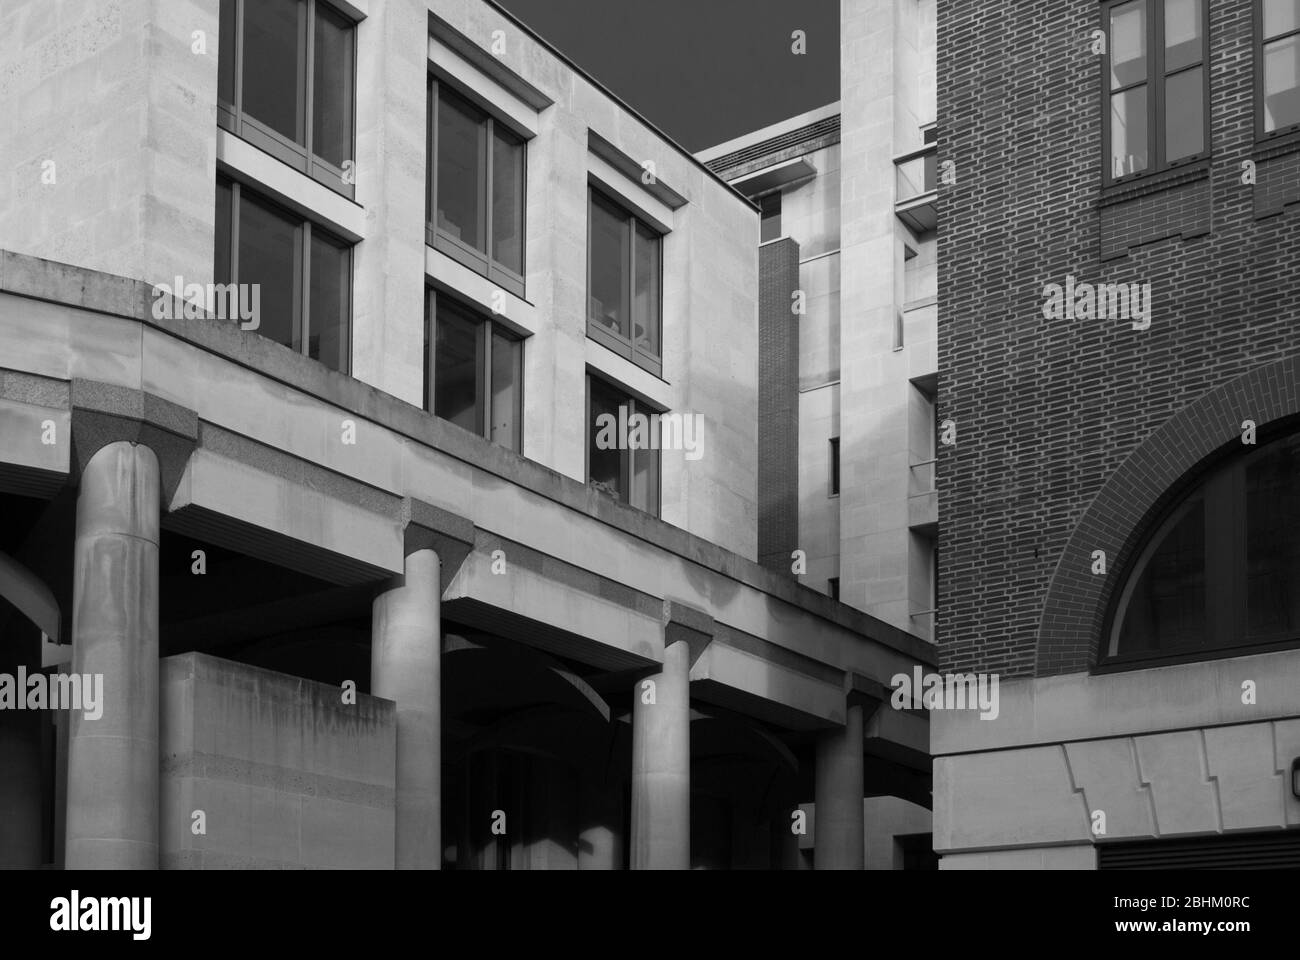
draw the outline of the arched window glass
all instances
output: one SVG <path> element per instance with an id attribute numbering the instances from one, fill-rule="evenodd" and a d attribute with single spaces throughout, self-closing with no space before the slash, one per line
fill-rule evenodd
<path id="1" fill-rule="evenodd" d="M 1211 472 L 1176 505 L 1137 554 L 1116 597 L 1108 644 L 1109 657 L 1118 660 L 1137 660 L 1232 651 L 1300 641 L 1300 434 L 1292 434 L 1239 456 Z"/>

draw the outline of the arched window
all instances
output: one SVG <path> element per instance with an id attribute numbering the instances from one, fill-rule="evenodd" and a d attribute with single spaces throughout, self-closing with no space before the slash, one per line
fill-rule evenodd
<path id="1" fill-rule="evenodd" d="M 1245 648 L 1266 648 L 1300 641 L 1300 433 L 1292 433 L 1236 457 L 1211 471 L 1176 504 L 1136 555 L 1116 597 L 1109 622 L 1108 660 L 1122 661 L 1246 653 Z"/>

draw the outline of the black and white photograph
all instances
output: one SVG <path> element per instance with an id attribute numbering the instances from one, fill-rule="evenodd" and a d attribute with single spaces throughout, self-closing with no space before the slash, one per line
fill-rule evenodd
<path id="1" fill-rule="evenodd" d="M 394 936 L 453 921 L 467 896 L 511 937 L 510 902 L 576 918 L 575 898 L 720 912 L 751 933 L 789 898 L 838 910 L 1002 913 L 1041 938 L 1212 944 L 1218 951 L 1295 934 L 1274 870 L 1300 870 L 1300 0 L 0 0 L 0 905 L 6 929 L 54 944 L 194 943 L 193 903 L 221 903 L 233 940 L 348 889 L 350 916 L 394 906 Z M 460 871 L 652 871 L 612 882 L 455 879 Z M 343 943 L 314 921 L 293 929 L 302 947 Z"/>

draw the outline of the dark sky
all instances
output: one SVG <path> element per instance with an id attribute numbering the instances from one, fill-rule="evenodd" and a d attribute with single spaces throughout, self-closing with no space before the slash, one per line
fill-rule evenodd
<path id="1" fill-rule="evenodd" d="M 504 8 L 688 149 L 695 151 L 839 99 L 839 0 L 496 0 Z M 807 54 L 793 55 L 791 33 L 798 28 L 807 36 Z"/>

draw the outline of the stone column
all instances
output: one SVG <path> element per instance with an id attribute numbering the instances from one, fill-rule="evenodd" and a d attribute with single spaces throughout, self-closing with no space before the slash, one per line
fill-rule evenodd
<path id="1" fill-rule="evenodd" d="M 72 673 L 102 677 L 102 715 L 93 719 L 81 710 L 71 710 L 68 754 L 65 864 L 68 869 L 107 868 L 157 869 L 159 865 L 159 798 L 158 577 L 161 486 L 158 458 L 149 447 L 119 440 L 102 447 L 86 462 L 77 501 L 74 555 L 73 644 Z"/>
<path id="2" fill-rule="evenodd" d="M 399 869 L 441 869 L 441 631 L 440 627 L 441 565 L 438 553 L 431 549 L 419 549 L 406 556 L 404 576 L 373 603 L 371 694 L 397 703 L 395 866 Z"/>
<path id="3" fill-rule="evenodd" d="M 814 869 L 864 869 L 864 822 L 863 705 L 852 702 L 846 709 L 846 722 L 843 728 L 823 734 L 817 744 L 815 779 Z"/>
<path id="4" fill-rule="evenodd" d="M 666 644 L 663 671 L 637 683 L 634 689 L 633 712 L 631 830 L 631 869 L 690 869 L 690 707 L 689 684 L 690 648 L 685 639 Z"/>

